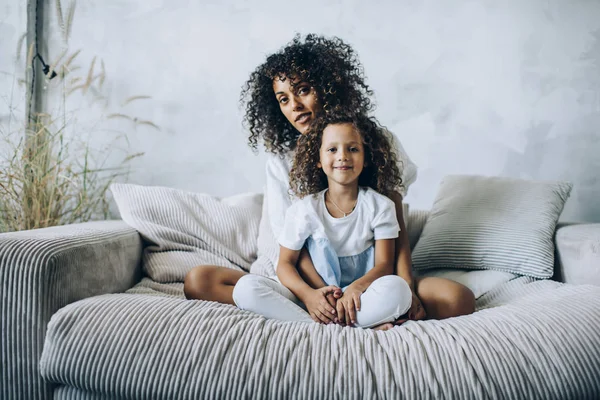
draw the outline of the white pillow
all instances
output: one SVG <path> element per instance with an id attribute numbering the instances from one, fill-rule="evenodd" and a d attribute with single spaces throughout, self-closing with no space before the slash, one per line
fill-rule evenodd
<path id="1" fill-rule="evenodd" d="M 549 278 L 553 276 L 554 260 L 554 233 L 557 221 L 573 186 L 565 182 L 540 182 L 497 177 L 469 176 L 453 175 L 443 179 L 431 211 L 412 255 L 414 270 L 436 268 L 479 269 L 490 269 L 539 278 Z"/>
<path id="2" fill-rule="evenodd" d="M 162 187 L 152 187 L 129 184 L 112 184 L 111 190 L 123 220 L 138 231 L 148 243 L 144 250 L 143 269 L 152 280 L 163 283 L 183 281 L 188 271 L 196 265 L 215 265 L 248 271 L 252 262 L 256 259 L 257 240 L 263 194 L 250 193 L 238 195 L 223 199 L 205 194 L 195 193 Z"/>

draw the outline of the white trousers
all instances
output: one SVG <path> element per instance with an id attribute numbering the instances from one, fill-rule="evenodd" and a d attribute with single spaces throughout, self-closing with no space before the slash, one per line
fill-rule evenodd
<path id="1" fill-rule="evenodd" d="M 268 318 L 289 321 L 314 322 L 298 298 L 287 288 L 277 281 L 255 274 L 249 274 L 242 277 L 235 286 L 233 292 L 233 299 L 238 308 L 254 312 Z M 369 328 L 388 322 L 392 322 L 409 310 L 412 300 L 412 294 L 408 285 L 400 276 L 388 275 L 376 279 L 361 296 L 361 309 L 356 314 L 356 327 Z"/>

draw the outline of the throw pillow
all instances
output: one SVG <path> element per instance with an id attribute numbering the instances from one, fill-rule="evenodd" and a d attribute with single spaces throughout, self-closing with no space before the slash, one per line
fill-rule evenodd
<path id="1" fill-rule="evenodd" d="M 221 199 L 214 196 L 163 187 L 152 187 L 129 184 L 112 184 L 111 190 L 122 219 L 138 231 L 147 243 L 144 250 L 143 261 L 144 272 L 154 281 L 163 283 L 172 282 L 182 282 L 190 269 L 198 265 L 215 265 L 248 271 L 256 256 L 258 230 L 261 214 L 262 194 L 243 194 Z"/>
<path id="2" fill-rule="evenodd" d="M 549 278 L 553 276 L 554 260 L 554 233 L 557 221 L 570 194 L 572 185 L 565 182 L 545 182 L 496 177 L 454 175 L 445 177 L 442 182 L 432 208 L 413 253 L 413 266 L 415 270 L 435 268 L 484 269 L 503 271 L 538 278 Z"/>

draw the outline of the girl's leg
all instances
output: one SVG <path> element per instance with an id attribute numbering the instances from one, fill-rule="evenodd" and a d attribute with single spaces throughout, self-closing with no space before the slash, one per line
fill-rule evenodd
<path id="1" fill-rule="evenodd" d="M 394 321 L 399 317 L 407 312 L 410 307 L 412 300 L 412 294 L 408 285 L 401 277 L 394 275 L 388 275 L 379 278 L 372 283 L 364 293 L 360 296 L 361 309 L 356 314 L 356 326 L 364 328 L 371 328 L 385 323 Z"/>
<path id="2" fill-rule="evenodd" d="M 425 308 L 427 319 L 441 319 L 470 314 L 474 312 L 475 308 L 475 298 L 473 292 L 465 286 L 452 280 L 435 277 L 419 277 L 415 279 L 415 285 L 416 293 Z"/>
<path id="3" fill-rule="evenodd" d="M 300 302 L 290 290 L 283 285 L 276 281 L 259 275 L 248 274 L 239 279 L 233 291 L 233 298 L 239 309 L 255 312 L 268 318 L 289 321 L 314 322 L 306 311 L 299 306 Z"/>
<path id="4" fill-rule="evenodd" d="M 234 305 L 232 294 L 235 285 L 242 276 L 248 273 L 228 268 L 216 266 L 197 266 L 188 272 L 184 281 L 184 291 L 187 299 L 194 299 L 212 301 Z"/>

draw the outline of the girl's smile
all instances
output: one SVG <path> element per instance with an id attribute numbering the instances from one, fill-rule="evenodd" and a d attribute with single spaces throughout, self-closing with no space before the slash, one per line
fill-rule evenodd
<path id="1" fill-rule="evenodd" d="M 352 124 L 349 123 L 329 124 L 323 131 L 322 141 L 320 149 L 320 160 L 317 167 L 322 168 L 328 179 L 330 189 L 335 184 L 342 185 L 357 184 L 358 179 L 364 167 L 364 148 L 361 135 L 356 130 Z"/>

